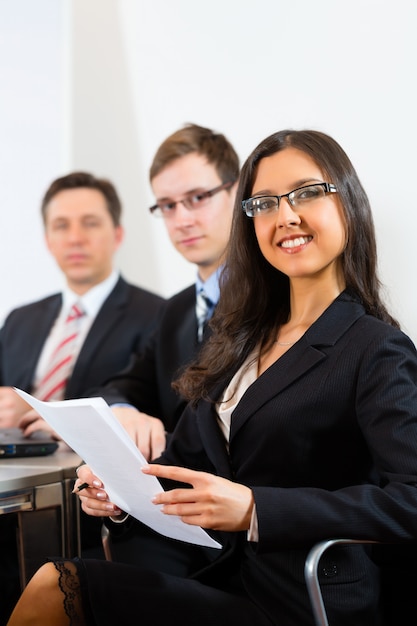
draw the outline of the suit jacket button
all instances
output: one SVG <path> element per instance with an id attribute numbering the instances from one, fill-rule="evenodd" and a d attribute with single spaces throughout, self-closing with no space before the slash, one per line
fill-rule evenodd
<path id="1" fill-rule="evenodd" d="M 338 573 L 337 569 L 337 565 L 334 563 L 332 564 L 328 564 L 327 566 L 323 566 L 321 569 L 323 576 L 328 578 L 336 576 Z"/>

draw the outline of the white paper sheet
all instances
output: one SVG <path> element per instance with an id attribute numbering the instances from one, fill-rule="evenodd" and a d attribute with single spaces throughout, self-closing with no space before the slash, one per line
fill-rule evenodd
<path id="1" fill-rule="evenodd" d="M 148 463 L 114 415 L 104 399 L 99 397 L 51 402 L 42 402 L 22 390 L 14 388 L 19 395 L 42 416 L 45 420 L 80 457 L 90 466 L 94 473 L 102 480 L 111 501 L 123 510 L 161 534 L 171 538 L 203 546 L 221 548 L 220 544 L 213 539 L 200 527 L 185 524 L 179 517 L 163 514 L 159 506 L 152 503 L 151 498 L 162 491 L 162 486 L 156 477 L 144 474 L 140 468 Z"/>

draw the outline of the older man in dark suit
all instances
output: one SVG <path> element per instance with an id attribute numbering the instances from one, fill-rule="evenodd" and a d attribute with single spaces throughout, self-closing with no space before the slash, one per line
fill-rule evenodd
<path id="1" fill-rule="evenodd" d="M 85 395 L 91 387 L 103 384 L 105 380 L 126 366 L 133 355 L 139 354 L 154 327 L 164 303 L 163 299 L 157 295 L 127 283 L 113 267 L 114 255 L 123 239 L 123 229 L 120 222 L 122 204 L 112 183 L 84 172 L 75 172 L 54 181 L 46 192 L 42 204 L 42 212 L 47 246 L 63 273 L 65 284 L 62 292 L 16 309 L 9 314 L 0 332 L 0 426 L 21 426 L 27 435 L 37 429 L 50 430 L 49 426 L 12 390 L 16 386 L 41 398 L 51 400 L 73 398 Z M 2 597 L 0 604 L 0 625 L 7 615 L 20 592 L 14 536 L 15 516 L 7 515 L 0 518 L 0 543 L 2 551 L 0 582 Z M 82 552 L 96 553 L 101 544 L 99 521 L 82 515 Z M 68 314 L 75 303 L 81 313 L 70 343 L 65 336 Z M 53 359 L 63 344 L 66 351 L 58 364 Z"/>
<path id="2" fill-rule="evenodd" d="M 0 426 L 23 426 L 27 434 L 38 428 L 49 429 L 46 423 L 33 415 L 22 417 L 28 407 L 10 388 L 16 386 L 44 399 L 52 400 L 78 397 L 86 394 L 89 388 L 101 384 L 128 364 L 132 355 L 140 352 L 153 328 L 164 301 L 160 296 L 127 283 L 113 267 L 113 257 L 123 238 L 123 229 L 120 222 L 121 204 L 115 188 L 109 181 L 81 172 L 75 172 L 54 181 L 45 194 L 42 205 L 46 244 L 63 273 L 66 282 L 62 292 L 14 310 L 8 316 L 0 333 Z M 70 360 L 66 369 L 61 371 L 60 389 L 46 396 L 43 392 L 55 351 L 65 335 L 67 315 L 75 303 L 82 308 L 76 337 L 65 357 Z"/>

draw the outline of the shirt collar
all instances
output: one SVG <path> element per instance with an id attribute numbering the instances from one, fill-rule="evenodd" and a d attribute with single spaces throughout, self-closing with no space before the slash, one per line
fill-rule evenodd
<path id="1" fill-rule="evenodd" d="M 202 281 L 200 277 L 197 274 L 196 285 L 196 293 L 198 293 L 203 289 L 206 295 L 214 305 L 217 305 L 220 295 L 220 288 L 219 283 L 220 275 L 223 269 L 223 266 L 220 266 L 216 271 L 212 273 L 206 281 Z"/>
<path id="2" fill-rule="evenodd" d="M 68 286 L 65 287 L 62 294 L 63 300 L 62 312 L 65 317 L 75 302 L 80 302 L 87 316 L 95 317 L 105 301 L 115 286 L 119 278 L 119 274 L 117 271 L 113 270 L 109 277 L 89 290 L 81 296 L 72 291 Z"/>

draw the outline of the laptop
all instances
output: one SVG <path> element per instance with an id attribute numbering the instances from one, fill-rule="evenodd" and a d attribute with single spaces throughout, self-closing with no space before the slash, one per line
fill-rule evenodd
<path id="1" fill-rule="evenodd" d="M 37 431 L 28 437 L 24 437 L 20 428 L 0 428 L 0 459 L 7 458 L 44 456 L 52 454 L 58 447 L 58 442 L 54 440 L 46 433 L 41 431 Z"/>

